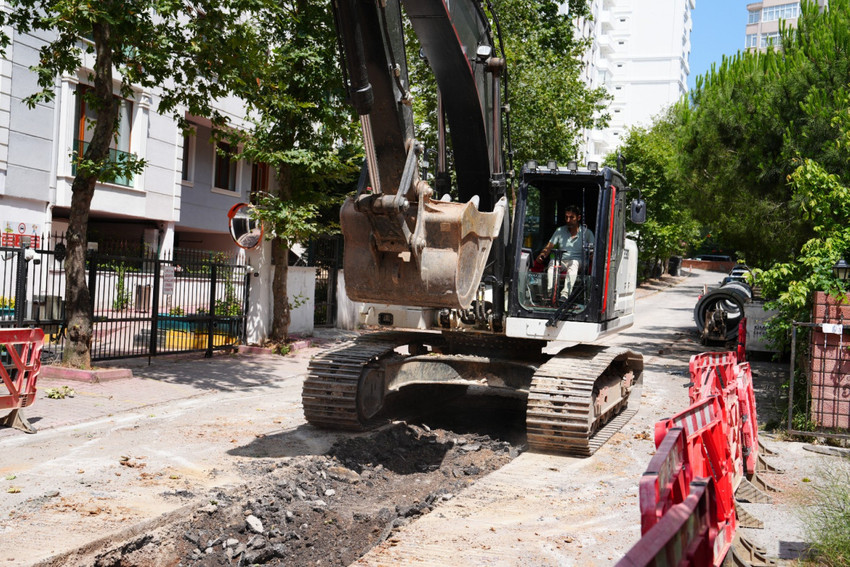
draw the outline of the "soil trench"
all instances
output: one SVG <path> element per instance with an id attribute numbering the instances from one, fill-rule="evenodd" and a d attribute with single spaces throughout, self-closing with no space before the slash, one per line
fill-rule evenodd
<path id="1" fill-rule="evenodd" d="M 104 542 L 96 549 L 83 551 L 41 565 L 89 565 L 100 567 L 199 565 L 209 566 L 254 565 L 311 565 L 346 566 L 383 541 L 392 544 L 393 531 L 451 499 L 474 481 L 510 462 L 521 450 L 509 442 L 481 433 L 465 433 L 396 421 L 373 433 L 338 441 L 326 455 L 254 460 L 244 463 L 243 478 L 251 479 L 241 488 L 211 492 L 208 502 L 153 530 L 121 541 Z"/>

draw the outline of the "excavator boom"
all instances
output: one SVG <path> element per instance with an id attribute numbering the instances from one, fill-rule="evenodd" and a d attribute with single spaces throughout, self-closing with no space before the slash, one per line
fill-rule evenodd
<path id="1" fill-rule="evenodd" d="M 389 304 L 466 309 L 471 304 L 493 243 L 503 233 L 506 208 L 501 142 L 499 78 L 504 62 L 496 57 L 489 24 L 477 1 L 463 0 L 447 3 L 443 0 L 334 0 L 336 19 L 343 45 L 351 101 L 361 118 L 367 160 L 357 193 L 342 206 L 340 218 L 346 249 L 344 264 L 347 294 L 354 300 Z M 402 27 L 403 7 L 435 75 L 452 140 L 457 202 L 438 200 L 433 190 L 420 175 L 417 158 L 422 148 L 415 138 Z"/>

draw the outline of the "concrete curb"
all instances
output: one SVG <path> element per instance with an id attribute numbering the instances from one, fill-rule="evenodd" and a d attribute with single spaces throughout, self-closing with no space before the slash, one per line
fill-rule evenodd
<path id="1" fill-rule="evenodd" d="M 242 345 L 237 347 L 237 353 L 241 355 L 275 356 L 285 356 L 274 352 L 269 347 Z M 295 351 L 310 348 L 314 345 L 312 340 L 308 339 L 293 341 L 288 345 L 290 349 L 289 354 L 293 353 Z"/>
<path id="2" fill-rule="evenodd" d="M 127 368 L 102 368 L 85 370 L 58 366 L 45 365 L 41 367 L 40 377 L 53 379 L 77 381 L 91 383 L 100 383 L 102 382 L 133 378 L 133 373 L 131 369 Z"/>

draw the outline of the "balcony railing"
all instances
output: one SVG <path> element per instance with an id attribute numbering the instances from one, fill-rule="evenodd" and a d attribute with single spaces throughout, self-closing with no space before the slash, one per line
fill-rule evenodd
<path id="1" fill-rule="evenodd" d="M 109 150 L 109 162 L 116 163 L 125 162 L 130 154 L 130 153 L 111 148 Z M 116 178 L 109 183 L 129 187 L 133 186 L 133 177 L 131 173 L 126 176 L 116 176 Z M 90 143 L 82 140 L 76 140 L 77 156 L 83 156 Z M 77 162 L 75 159 L 72 164 L 72 175 L 76 175 L 77 171 Z"/>

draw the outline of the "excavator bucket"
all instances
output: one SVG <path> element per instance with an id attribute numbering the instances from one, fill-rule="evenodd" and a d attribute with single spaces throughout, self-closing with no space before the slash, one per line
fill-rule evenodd
<path id="1" fill-rule="evenodd" d="M 507 205 L 505 199 L 500 200 L 493 212 L 480 212 L 472 201 L 464 204 L 426 199 L 419 207 L 410 206 L 412 212 L 404 215 L 413 239 L 419 246 L 398 251 L 381 251 L 376 244 L 375 221 L 369 214 L 358 211 L 354 199 L 348 199 L 341 209 L 340 220 L 345 246 L 344 262 L 345 286 L 349 298 L 356 301 L 396 305 L 413 305 L 425 307 L 467 309 L 475 296 L 493 241 L 500 233 Z"/>

